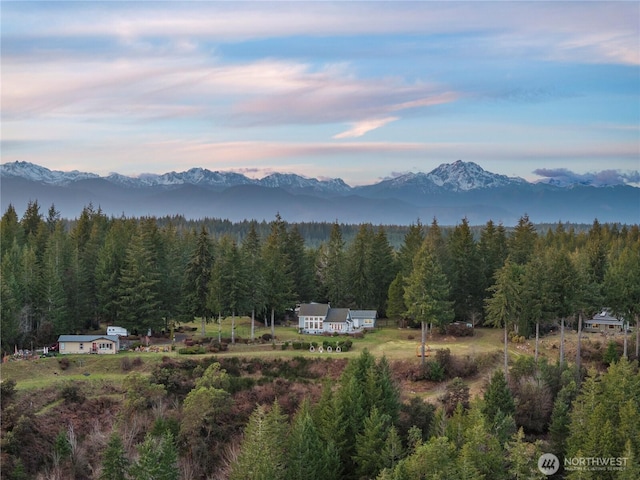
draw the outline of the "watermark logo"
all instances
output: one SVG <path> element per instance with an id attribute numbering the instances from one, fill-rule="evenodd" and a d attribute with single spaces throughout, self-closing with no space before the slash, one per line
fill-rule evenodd
<path id="1" fill-rule="evenodd" d="M 626 469 L 628 457 L 565 457 L 563 467 L 565 471 L 621 471 Z"/>
<path id="2" fill-rule="evenodd" d="M 554 475 L 562 465 L 564 472 L 579 471 L 622 471 L 626 469 L 628 457 L 565 457 L 563 463 L 560 462 L 557 456 L 551 453 L 543 453 L 538 460 L 538 469 L 544 474 L 548 476 Z"/>
<path id="3" fill-rule="evenodd" d="M 560 466 L 560 462 L 557 456 L 551 453 L 545 453 L 539 457 L 538 462 L 538 469 L 544 474 L 548 476 L 555 474 L 559 470 Z"/>

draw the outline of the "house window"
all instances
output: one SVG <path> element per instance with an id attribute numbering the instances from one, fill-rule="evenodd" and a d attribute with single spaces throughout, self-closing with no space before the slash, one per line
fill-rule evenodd
<path id="1" fill-rule="evenodd" d="M 613 329 L 616 327 L 613 325 L 609 325 L 609 329 Z"/>
<path id="2" fill-rule="evenodd" d="M 598 324 L 597 323 L 593 323 L 592 325 L 591 323 L 591 328 L 598 328 Z"/>
<path id="3" fill-rule="evenodd" d="M 60 350 L 64 350 L 65 348 L 65 344 L 66 343 L 62 342 L 60 344 Z"/>
<path id="4" fill-rule="evenodd" d="M 84 345 L 85 344 L 81 343 L 79 345 L 79 350 L 83 350 L 84 349 Z"/>

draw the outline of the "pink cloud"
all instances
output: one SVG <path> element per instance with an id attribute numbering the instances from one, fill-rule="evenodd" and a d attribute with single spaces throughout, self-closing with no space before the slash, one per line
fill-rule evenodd
<path id="1" fill-rule="evenodd" d="M 333 136 L 334 139 L 339 139 L 359 137 L 362 136 L 368 132 L 381 127 L 391 122 L 398 120 L 398 117 L 388 117 L 384 118 L 365 120 L 354 123 L 351 129 Z"/>

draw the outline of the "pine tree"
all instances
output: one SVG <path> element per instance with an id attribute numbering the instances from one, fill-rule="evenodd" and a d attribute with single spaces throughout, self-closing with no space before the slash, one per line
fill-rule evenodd
<path id="1" fill-rule="evenodd" d="M 502 370 L 496 370 L 493 374 L 490 382 L 484 393 L 484 402 L 482 412 L 485 416 L 490 424 L 494 423 L 499 412 L 508 415 L 513 415 L 515 412 L 515 403 L 511 392 L 508 387 L 504 374 Z"/>
<path id="2" fill-rule="evenodd" d="M 260 241 L 255 226 L 255 222 L 252 222 L 248 233 L 242 244 L 241 250 L 243 257 L 243 261 L 246 266 L 250 279 L 248 286 L 248 301 L 251 308 L 251 333 L 250 335 L 252 342 L 255 338 L 255 316 L 256 310 L 261 311 L 264 307 L 263 293 L 265 286 L 265 280 L 263 276 Z"/>
<path id="3" fill-rule="evenodd" d="M 285 243 L 285 251 L 291 268 L 291 272 L 293 280 L 292 284 L 295 291 L 295 298 L 300 302 L 309 302 L 315 298 L 315 285 L 313 257 L 305 249 L 304 239 L 300 233 L 298 226 L 294 225 L 290 230 L 287 235 Z"/>
<path id="4" fill-rule="evenodd" d="M 513 235 L 508 239 L 509 257 L 513 263 L 520 265 L 526 264 L 533 254 L 537 238 L 535 227 L 526 214 L 520 218 L 514 230 Z"/>
<path id="5" fill-rule="evenodd" d="M 332 226 L 328 243 L 322 246 L 319 258 L 320 264 L 318 270 L 324 298 L 334 306 L 347 305 L 347 285 L 346 258 L 344 248 L 345 244 L 340 226 L 336 221 Z"/>
<path id="6" fill-rule="evenodd" d="M 204 336 L 205 328 L 205 324 L 209 322 L 213 313 L 209 306 L 210 283 L 212 276 L 212 271 L 214 260 L 213 249 L 207 232 L 203 226 L 197 238 L 195 249 L 190 258 L 186 267 L 183 285 L 184 291 L 184 302 L 183 311 L 192 318 L 200 317 L 202 324 L 202 335 Z"/>
<path id="7" fill-rule="evenodd" d="M 453 300 L 455 316 L 459 321 L 468 321 L 478 316 L 482 310 L 482 300 L 484 292 L 480 289 L 482 285 L 482 279 L 479 258 L 476 245 L 467 220 L 465 217 L 461 224 L 456 226 L 448 240 L 448 251 L 449 265 L 447 269 L 449 275 L 451 300 Z"/>
<path id="8" fill-rule="evenodd" d="M 217 306 L 222 314 L 232 316 L 231 342 L 235 344 L 235 318 L 238 313 L 243 314 L 249 307 L 249 284 L 248 274 L 240 252 L 235 242 L 226 234 L 220 241 L 217 258 L 214 265 L 211 282 L 211 298 L 216 300 L 209 302 L 211 311 Z"/>
<path id="9" fill-rule="evenodd" d="M 130 330 L 146 333 L 148 329 L 158 329 L 163 325 L 159 313 L 160 302 L 158 289 L 159 277 L 153 266 L 149 251 L 144 248 L 142 238 L 138 235 L 134 235 L 127 249 L 124 264 L 121 271 L 118 306 L 122 325 Z"/>
<path id="10" fill-rule="evenodd" d="M 423 227 L 419 220 L 416 224 L 411 224 L 404 238 L 404 241 L 398 252 L 398 261 L 401 275 L 404 277 L 408 277 L 413 269 L 413 260 L 423 244 L 425 237 Z"/>
<path id="11" fill-rule="evenodd" d="M 400 272 L 399 272 L 389 286 L 388 293 L 387 315 L 391 318 L 400 318 L 405 316 L 407 310 L 404 299 L 404 292 L 405 288 L 404 283 L 404 278 Z"/>
<path id="12" fill-rule="evenodd" d="M 300 479 L 323 480 L 330 478 L 337 479 L 337 465 L 339 459 L 334 452 L 328 452 L 326 448 L 329 444 L 322 441 L 311 415 L 308 401 L 304 401 L 296 414 L 286 441 L 287 445 L 286 450 L 287 466 L 285 479 L 296 480 Z"/>
<path id="13" fill-rule="evenodd" d="M 475 404 L 469 411 L 467 415 L 467 426 L 464 432 L 464 443 L 461 449 L 459 461 L 460 468 L 469 476 L 471 472 L 476 472 L 478 478 L 489 478 L 493 480 L 497 480 L 506 478 L 505 472 L 504 451 L 499 440 L 492 432 L 490 426 L 478 407 Z"/>
<path id="14" fill-rule="evenodd" d="M 356 434 L 356 451 L 354 459 L 358 478 L 374 478 L 383 468 L 387 466 L 384 457 L 381 453 L 384 448 L 390 422 L 390 418 L 386 414 L 381 414 L 375 405 L 371 410 L 367 418 L 364 420 L 362 433 Z"/>
<path id="15" fill-rule="evenodd" d="M 607 269 L 604 278 L 603 289 L 607 305 L 611 306 L 614 314 L 622 316 L 629 322 L 632 318 L 635 324 L 636 338 L 635 356 L 640 359 L 640 248 L 625 247 L 611 263 Z"/>
<path id="16" fill-rule="evenodd" d="M 505 229 L 501 224 L 496 227 L 493 221 L 489 220 L 481 232 L 478 244 L 478 249 L 479 261 L 482 272 L 482 278 L 481 291 L 484 292 L 492 285 L 495 273 L 502 267 L 507 256 L 507 241 Z"/>
<path id="17" fill-rule="evenodd" d="M 278 213 L 275 220 L 271 224 L 271 231 L 263 246 L 263 274 L 264 278 L 269 280 L 265 283 L 264 295 L 265 303 L 270 311 L 270 317 L 272 341 L 275 341 L 275 311 L 281 311 L 290 306 L 290 303 L 294 301 L 294 291 L 293 280 L 291 276 L 291 265 L 286 253 L 286 245 L 287 235 L 285 223 Z"/>
<path id="18" fill-rule="evenodd" d="M 436 325 L 443 328 L 453 319 L 453 314 L 452 304 L 448 301 L 449 295 L 449 285 L 439 263 L 436 259 L 430 243 L 425 241 L 415 257 L 413 269 L 407 280 L 404 297 L 409 316 L 421 322 L 423 331 L 423 346 L 425 341 L 424 332 L 426 324 Z M 424 364 L 424 355 L 422 359 Z"/>
<path id="19" fill-rule="evenodd" d="M 260 405 L 253 412 L 245 429 L 243 442 L 237 458 L 231 466 L 230 480 L 278 480 L 284 478 L 286 464 L 284 447 L 282 442 L 274 441 L 274 439 L 285 439 L 287 431 L 286 417 L 282 413 L 279 405 L 276 401 L 269 412 L 264 406 Z"/>
<path id="20" fill-rule="evenodd" d="M 131 466 L 129 473 L 134 480 L 179 480 L 178 458 L 178 454 L 173 435 L 170 431 L 166 431 L 160 439 L 147 435 L 144 442 L 138 447 L 139 457 L 138 461 Z"/>
<path id="21" fill-rule="evenodd" d="M 356 308 L 363 309 L 369 307 L 373 301 L 371 289 L 371 276 L 370 263 L 372 236 L 371 226 L 367 224 L 362 224 L 352 244 L 347 253 L 348 263 L 348 271 L 347 276 L 350 289 Z"/>
<path id="22" fill-rule="evenodd" d="M 117 432 L 113 432 L 110 437 L 103 455 L 102 470 L 100 480 L 125 480 L 127 477 L 127 473 L 129 466 L 129 462 L 126 456 L 122 440 L 120 436 Z"/>
<path id="23" fill-rule="evenodd" d="M 507 332 L 510 326 L 516 325 L 522 309 L 521 298 L 521 283 L 522 267 L 507 260 L 504 266 L 497 272 L 496 276 L 495 283 L 489 290 L 493 295 L 485 301 L 487 319 L 486 324 L 504 328 L 504 372 L 506 378 L 508 375 L 508 343 Z"/>
<path id="24" fill-rule="evenodd" d="M 372 299 L 372 306 L 377 310 L 379 317 L 383 318 L 387 316 L 387 301 L 390 285 L 394 278 L 398 269 L 395 260 L 393 250 L 388 241 L 384 228 L 380 226 L 372 241 L 369 267 L 371 282 L 370 288 Z"/>
<path id="25" fill-rule="evenodd" d="M 539 441 L 533 443 L 529 443 L 524 440 L 524 433 L 521 427 L 511 440 L 506 446 L 509 478 L 515 480 L 525 480 L 544 479 L 548 477 L 538 469 L 537 462 L 542 453 Z"/>

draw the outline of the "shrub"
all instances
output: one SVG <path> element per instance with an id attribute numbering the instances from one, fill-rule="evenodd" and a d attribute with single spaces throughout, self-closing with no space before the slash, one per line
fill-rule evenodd
<path id="1" fill-rule="evenodd" d="M 440 349 L 436 350 L 435 361 L 439 363 L 445 376 L 446 377 L 450 377 L 452 368 L 451 353 L 447 347 L 446 349 Z"/>
<path id="2" fill-rule="evenodd" d="M 437 361 L 433 360 L 430 360 L 425 362 L 424 366 L 422 368 L 422 375 L 424 379 L 429 381 L 440 382 L 445 379 L 445 372 L 441 364 Z"/>
<path id="3" fill-rule="evenodd" d="M 70 361 L 67 357 L 63 357 L 58 360 L 58 361 L 60 369 L 63 370 L 63 371 L 68 369 L 70 365 Z"/>
<path id="4" fill-rule="evenodd" d="M 456 377 L 446 388 L 445 394 L 440 399 L 447 414 L 451 416 L 460 403 L 464 409 L 468 409 L 470 396 L 469 392 L 469 388 L 460 378 Z"/>
<path id="5" fill-rule="evenodd" d="M 618 344 L 613 340 L 608 343 L 607 348 L 603 355 L 603 362 L 607 365 L 611 365 L 619 360 L 620 356 L 618 349 Z"/>
<path id="6" fill-rule="evenodd" d="M 263 341 L 267 342 L 272 340 L 272 335 L 270 333 L 266 333 L 261 336 L 261 337 Z"/>
<path id="7" fill-rule="evenodd" d="M 137 368 L 138 367 L 142 366 L 144 362 L 143 361 L 141 357 L 135 357 L 132 362 L 132 366 Z"/>
<path id="8" fill-rule="evenodd" d="M 132 364 L 131 359 L 127 356 L 126 356 L 121 359 L 121 369 L 123 372 L 127 372 L 131 370 L 132 366 Z"/>
<path id="9" fill-rule="evenodd" d="M 62 388 L 60 393 L 60 397 L 67 403 L 82 403 L 85 399 L 85 397 L 81 391 L 80 386 L 76 384 L 70 382 L 65 384 Z"/>
<path id="10" fill-rule="evenodd" d="M 199 354 L 205 354 L 206 352 L 205 348 L 204 348 L 200 346 L 193 346 L 191 347 L 181 348 L 178 350 L 178 354 L 184 354 L 188 355 Z"/>
<path id="11" fill-rule="evenodd" d="M 12 379 L 6 379 L 0 382 L 0 401 L 4 407 L 7 403 L 7 402 L 13 398 L 15 394 L 16 381 Z"/>
<path id="12" fill-rule="evenodd" d="M 449 376 L 455 377 L 466 378 L 475 375 L 478 371 L 478 363 L 468 355 L 462 358 L 456 357 L 452 357 L 451 361 Z"/>

